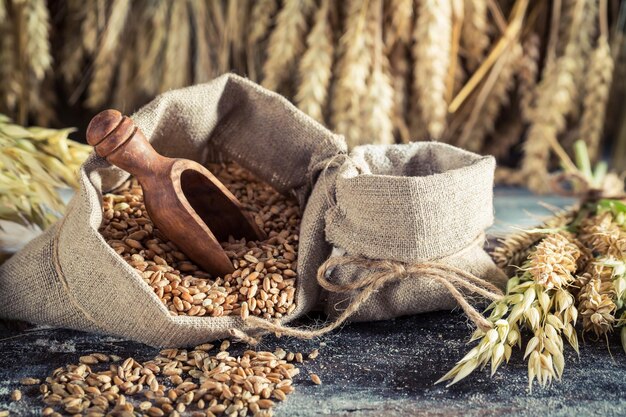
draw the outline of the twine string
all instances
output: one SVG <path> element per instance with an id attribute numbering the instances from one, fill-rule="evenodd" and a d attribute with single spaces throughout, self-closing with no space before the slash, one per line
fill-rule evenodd
<path id="1" fill-rule="evenodd" d="M 317 277 L 318 284 L 327 291 L 335 293 L 350 293 L 356 290 L 356 294 L 352 299 L 348 306 L 339 316 L 329 323 L 321 327 L 313 329 L 289 327 L 279 323 L 271 322 L 261 318 L 252 316 L 246 319 L 246 323 L 260 329 L 284 335 L 307 339 L 321 336 L 337 328 L 347 321 L 369 298 L 373 294 L 387 283 L 399 281 L 406 278 L 421 279 L 432 279 L 444 286 L 469 318 L 476 326 L 484 331 L 491 329 L 493 325 L 468 302 L 467 298 L 461 290 L 471 293 L 478 294 L 493 301 L 499 300 L 503 295 L 502 291 L 492 284 L 472 274 L 455 267 L 438 262 L 427 262 L 408 265 L 400 262 L 387 260 L 374 260 L 349 255 L 330 258 L 323 263 L 318 270 Z M 350 265 L 367 270 L 373 271 L 360 279 L 344 284 L 333 283 L 328 280 L 327 276 L 335 267 Z"/>

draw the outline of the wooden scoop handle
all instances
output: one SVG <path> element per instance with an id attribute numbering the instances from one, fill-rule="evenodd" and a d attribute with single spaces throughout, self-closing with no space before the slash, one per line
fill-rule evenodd
<path id="1" fill-rule="evenodd" d="M 123 116 L 118 110 L 106 110 L 93 117 L 87 129 L 87 142 L 94 147 L 97 154 L 113 164 L 139 178 L 157 173 L 168 163 L 169 159 L 157 153 L 141 131 L 130 118 Z"/>

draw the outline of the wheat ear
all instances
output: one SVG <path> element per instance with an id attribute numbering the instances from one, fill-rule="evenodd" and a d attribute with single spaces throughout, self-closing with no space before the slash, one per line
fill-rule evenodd
<path id="1" fill-rule="evenodd" d="M 144 12 L 143 20 L 146 28 L 139 33 L 140 40 L 146 36 L 147 47 L 139 63 L 136 80 L 143 91 L 149 95 L 153 95 L 158 91 L 160 83 L 164 60 L 164 52 L 167 41 L 167 34 L 169 25 L 170 13 L 170 2 L 167 0 L 156 0 Z"/>
<path id="2" fill-rule="evenodd" d="M 50 43 L 48 38 L 49 26 L 49 15 L 45 0 L 28 0 L 25 4 L 24 12 L 27 19 L 26 27 L 27 37 L 27 42 L 25 54 L 31 70 L 37 81 L 43 80 L 46 72 L 51 68 L 52 60 L 50 49 Z"/>
<path id="3" fill-rule="evenodd" d="M 609 44 L 606 36 L 602 35 L 598 40 L 598 44 L 592 55 L 591 62 L 585 77 L 587 83 L 586 94 L 584 98 L 584 108 L 580 128 L 580 136 L 587 144 L 590 157 L 593 161 L 597 156 L 599 149 L 600 141 L 603 130 L 605 112 L 609 96 L 614 64 Z"/>
<path id="4" fill-rule="evenodd" d="M 85 50 L 83 47 L 83 36 L 77 36 L 77 32 L 81 31 L 82 24 L 86 18 L 89 7 L 83 0 L 67 0 L 67 11 L 63 26 L 63 43 L 61 53 L 61 61 L 63 64 L 59 66 L 58 71 L 60 71 L 67 86 L 73 86 L 81 74 L 84 66 Z"/>
<path id="5" fill-rule="evenodd" d="M 489 32 L 489 26 L 487 16 L 487 0 L 464 0 L 465 15 L 462 28 L 461 45 L 465 52 L 466 61 L 468 70 L 472 72 L 478 67 L 483 60 L 490 43 Z"/>
<path id="6" fill-rule="evenodd" d="M 384 3 L 389 7 L 386 9 L 387 19 L 387 23 L 385 26 L 385 37 L 384 41 L 388 50 L 390 50 L 398 43 L 411 44 L 412 27 L 414 18 L 413 0 L 390 0 Z"/>
<path id="7" fill-rule="evenodd" d="M 260 44 L 269 32 L 272 24 L 274 15 L 278 7 L 278 0 L 259 0 L 254 3 L 250 13 L 250 32 L 247 41 L 247 55 L 248 63 L 247 67 L 250 78 L 255 81 L 258 81 L 258 71 L 259 61 L 262 57 L 261 51 L 262 49 Z"/>
<path id="8" fill-rule="evenodd" d="M 19 73 L 15 51 L 15 39 L 13 31 L 13 22 L 9 19 L 5 18 L 4 20 L 0 20 L 0 80 L 0 112 L 10 114 L 15 107 L 20 92 L 19 87 L 19 83 L 16 78 Z"/>
<path id="9" fill-rule="evenodd" d="M 170 89 L 177 88 L 187 85 L 189 81 L 189 66 L 190 34 L 188 21 L 189 17 L 186 3 L 181 1 L 174 1 L 171 10 L 170 22 L 164 54 L 163 72 L 160 87 L 160 91 L 166 91 Z"/>
<path id="10" fill-rule="evenodd" d="M 411 141 L 411 135 L 406 120 L 408 105 L 408 96 L 410 72 L 409 55 L 409 50 L 408 46 L 402 43 L 396 43 L 391 52 L 389 57 L 393 91 L 393 100 L 394 102 L 392 118 L 397 137 L 404 143 Z"/>
<path id="11" fill-rule="evenodd" d="M 104 105 L 111 91 L 111 85 L 117 64 L 118 60 L 116 55 L 119 49 L 120 41 L 131 6 L 130 0 L 113 0 L 111 6 L 111 13 L 101 39 L 94 62 L 92 79 L 88 91 L 88 97 L 85 104 L 92 109 L 96 109 Z"/>
<path id="12" fill-rule="evenodd" d="M 473 107 L 470 117 L 463 129 L 458 145 L 477 152 L 482 148 L 485 137 L 493 132 L 496 120 L 499 115 L 501 110 L 509 101 L 509 95 L 514 85 L 514 77 L 517 63 L 522 53 L 522 48 L 519 43 L 515 43 L 502 55 L 492 69 L 483 86 L 478 95 L 477 100 Z"/>
<path id="13" fill-rule="evenodd" d="M 368 17 L 368 27 L 373 36 L 373 59 L 371 73 L 368 79 L 368 95 L 363 107 L 363 122 L 365 122 L 365 130 L 355 143 L 359 144 L 374 143 L 389 144 L 394 143 L 392 118 L 393 106 L 393 88 L 388 74 L 389 62 L 384 52 L 383 35 L 383 5 L 382 0 L 374 0 L 370 2 Z"/>
<path id="14" fill-rule="evenodd" d="M 431 139 L 440 139 L 446 126 L 447 109 L 446 94 L 446 80 L 450 63 L 451 28 L 452 10 L 450 0 L 424 0 L 419 2 L 417 19 L 414 32 L 415 45 L 413 51 L 415 60 L 414 75 L 414 86 L 417 98 L 420 102 L 421 112 Z"/>
<path id="15" fill-rule="evenodd" d="M 284 5 L 278 14 L 276 20 L 276 25 L 270 36 L 269 40 L 267 57 L 263 66 L 263 80 L 262 85 L 267 88 L 273 90 L 278 90 L 281 85 L 287 80 L 292 72 L 296 59 L 304 50 L 304 40 L 307 30 L 307 18 L 315 3 L 311 0 L 285 0 Z"/>
<path id="16" fill-rule="evenodd" d="M 214 71 L 211 53 L 210 36 L 208 32 L 208 12 L 205 0 L 190 0 L 190 12 L 193 23 L 194 33 L 193 39 L 194 43 L 194 75 L 193 79 L 194 83 L 201 83 L 209 81 L 214 75 Z"/>
<path id="17" fill-rule="evenodd" d="M 332 125 L 337 132 L 346 136 L 349 145 L 357 141 L 361 133 L 361 105 L 367 94 L 367 79 L 369 75 L 372 61 L 369 46 L 367 26 L 368 9 L 370 0 L 352 0 L 348 2 L 345 18 L 345 31 L 339 41 L 339 56 L 336 70 L 337 74 L 333 94 Z"/>
<path id="18" fill-rule="evenodd" d="M 539 68 L 540 50 L 540 38 L 536 33 L 532 33 L 523 43 L 523 53 L 519 63 L 519 69 L 517 73 L 518 85 L 519 103 L 522 117 L 526 122 L 530 121 L 530 115 L 534 106 L 535 97 L 537 92 L 537 77 Z"/>
<path id="19" fill-rule="evenodd" d="M 307 49 L 299 64 L 299 85 L 295 100 L 299 108 L 320 122 L 324 122 L 323 110 L 325 107 L 332 73 L 333 53 L 332 35 L 329 18 L 330 0 L 322 0 L 321 6 L 315 14 L 315 23 L 306 41 Z"/>
<path id="20" fill-rule="evenodd" d="M 528 187 L 534 191 L 545 192 L 550 188 L 547 179 L 550 154 L 551 149 L 559 148 L 558 135 L 566 128 L 566 117 L 571 111 L 574 105 L 572 98 L 574 94 L 575 84 L 572 72 L 576 66 L 575 62 L 578 51 L 576 46 L 577 38 L 576 34 L 582 19 L 584 0 L 577 0 L 577 9 L 576 18 L 572 23 L 569 42 L 563 55 L 557 58 L 553 65 L 549 65 L 544 68 L 542 79 L 537 88 L 537 95 L 535 105 L 531 115 L 531 124 L 524 146 L 524 153 L 522 161 L 522 170 L 528 177 Z"/>

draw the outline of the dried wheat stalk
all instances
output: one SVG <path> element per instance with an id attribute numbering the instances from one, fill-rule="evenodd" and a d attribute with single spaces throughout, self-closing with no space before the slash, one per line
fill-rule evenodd
<path id="1" fill-rule="evenodd" d="M 83 40 L 82 36 L 77 36 L 76 32 L 76 28 L 80 26 L 85 19 L 89 8 L 83 0 L 68 0 L 66 17 L 64 21 L 63 44 L 61 52 L 61 61 L 64 63 L 58 68 L 67 86 L 73 86 L 76 82 L 81 74 L 85 63 L 85 50 L 83 47 Z"/>
<path id="2" fill-rule="evenodd" d="M 292 72 L 296 59 L 304 50 L 304 40 L 307 30 L 307 20 L 309 13 L 314 9 L 314 2 L 311 0 L 285 0 L 283 8 L 279 12 L 276 18 L 276 26 L 270 36 L 269 40 L 267 58 L 263 66 L 263 73 L 264 77 L 262 83 L 264 87 L 277 91 L 281 86 L 289 77 Z"/>
<path id="3" fill-rule="evenodd" d="M 332 124 L 335 131 L 346 136 L 350 145 L 361 136 L 361 106 L 367 95 L 367 79 L 369 75 L 372 63 L 372 58 L 369 52 L 372 41 L 372 37 L 367 28 L 368 11 L 370 0 L 361 1 L 357 0 L 348 1 L 345 17 L 345 31 L 339 40 L 339 56 L 336 69 L 336 82 L 333 90 L 332 109 Z"/>
<path id="4" fill-rule="evenodd" d="M 0 81 L 0 110 L 8 113 L 15 108 L 20 92 L 20 87 L 17 78 L 18 71 L 17 64 L 17 60 L 15 52 L 15 37 L 13 31 L 13 24 L 10 19 L 6 18 L 0 21 Z"/>
<path id="5" fill-rule="evenodd" d="M 382 26 L 383 22 L 383 5 L 382 0 L 372 0 L 370 4 L 370 10 L 368 14 L 368 30 L 372 32 L 374 36 L 373 62 L 368 81 L 368 98 L 364 104 L 363 112 L 366 120 L 365 131 L 354 144 L 376 143 L 389 144 L 394 143 L 392 118 L 393 106 L 393 88 L 388 74 L 389 62 L 383 50 Z"/>
<path id="6" fill-rule="evenodd" d="M 472 72 L 478 67 L 484 58 L 486 51 L 490 44 L 489 31 L 489 25 L 487 13 L 487 4 L 486 0 L 464 0 L 465 16 L 462 28 L 462 32 L 461 41 L 465 54 L 468 70 Z"/>
<path id="7" fill-rule="evenodd" d="M 420 102 L 421 113 L 431 139 L 440 139 L 446 126 L 447 107 L 446 96 L 446 79 L 450 62 L 451 28 L 452 11 L 450 0 L 425 0 L 419 2 L 414 32 L 415 44 L 413 48 L 413 53 L 416 64 L 414 68 L 414 86 L 417 98 Z"/>
<path id="8" fill-rule="evenodd" d="M 106 102 L 111 90 L 111 86 L 117 64 L 118 64 L 117 55 L 126 20 L 129 14 L 131 4 L 130 0 L 113 0 L 111 4 L 111 13 L 104 31 L 94 60 L 92 80 L 89 86 L 86 104 L 89 108 L 96 109 L 102 107 Z"/>
<path id="9" fill-rule="evenodd" d="M 315 22 L 311 31 L 307 37 L 306 43 L 307 48 L 299 64 L 299 85 L 295 100 L 299 108 L 312 117 L 323 123 L 324 119 L 323 111 L 326 105 L 328 91 L 332 74 L 333 55 L 334 49 L 329 17 L 330 5 L 330 0 L 322 0 L 321 5 L 315 15 Z"/>

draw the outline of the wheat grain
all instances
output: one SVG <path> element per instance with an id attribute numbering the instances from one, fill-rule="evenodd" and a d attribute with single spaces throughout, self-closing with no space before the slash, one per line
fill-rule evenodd
<path id="1" fill-rule="evenodd" d="M 312 117 L 323 123 L 324 119 L 323 111 L 325 107 L 332 74 L 333 53 L 332 34 L 329 20 L 330 0 L 322 0 L 321 6 L 315 15 L 315 22 L 306 42 L 307 48 L 299 64 L 299 85 L 295 100 L 299 108 Z"/>
<path id="2" fill-rule="evenodd" d="M 129 0 L 113 0 L 111 4 L 111 12 L 97 50 L 93 67 L 93 75 L 88 90 L 88 97 L 86 101 L 87 106 L 94 109 L 102 106 L 106 101 L 111 91 L 111 86 L 118 61 L 115 59 L 118 51 L 126 21 L 130 11 L 131 3 Z"/>
<path id="3" fill-rule="evenodd" d="M 415 41 L 413 52 L 415 61 L 414 74 L 414 84 L 417 100 L 419 100 L 421 113 L 431 139 L 440 139 L 446 126 L 447 109 L 446 94 L 446 78 L 450 64 L 451 26 L 452 12 L 450 0 L 425 0 L 419 2 L 417 17 L 413 36 Z"/>
<path id="4" fill-rule="evenodd" d="M 482 62 L 485 56 L 486 51 L 490 43 L 489 32 L 489 28 L 487 16 L 487 0 L 464 0 L 465 16 L 462 29 L 461 43 L 464 53 L 469 71 L 473 72 Z"/>
<path id="5" fill-rule="evenodd" d="M 365 123 L 365 130 L 358 139 L 351 142 L 356 145 L 370 143 L 390 144 L 394 142 L 393 134 L 392 115 L 394 102 L 393 97 L 393 90 L 388 73 L 389 63 L 387 58 L 383 51 L 382 24 L 382 9 L 383 5 L 381 0 L 372 0 L 370 4 L 370 10 L 368 14 L 368 29 L 372 34 L 374 43 L 372 68 L 367 83 L 368 95 L 363 107 L 363 119 Z"/>
<path id="6" fill-rule="evenodd" d="M 297 57 L 303 52 L 305 44 L 303 40 L 308 29 L 307 20 L 309 13 L 313 10 L 314 2 L 310 0 L 285 0 L 283 8 L 279 12 L 276 18 L 276 25 L 270 36 L 267 51 L 267 58 L 264 63 L 263 68 L 263 77 L 262 85 L 269 89 L 277 91 L 281 86 L 289 77 L 292 72 L 293 66 Z"/>
<path id="7" fill-rule="evenodd" d="M 269 319 L 280 318 L 295 310 L 295 291 L 297 256 L 297 237 L 300 215 L 294 200 L 280 196 L 268 186 L 258 181 L 250 174 L 233 164 L 212 166 L 211 170 L 241 202 L 255 220 L 270 236 L 266 241 L 258 242 L 231 239 L 221 244 L 233 263 L 235 271 L 222 277 L 212 277 L 201 271 L 154 227 L 146 213 L 143 203 L 141 189 L 136 182 L 126 184 L 115 194 L 104 195 L 102 234 L 112 248 L 128 263 L 140 272 L 144 280 L 154 291 L 172 315 L 211 316 L 238 315 L 242 317 L 259 316 Z"/>
<path id="8" fill-rule="evenodd" d="M 411 41 L 414 9 L 413 6 L 413 0 L 392 0 L 385 2 L 386 8 L 385 12 L 387 16 L 387 24 L 385 25 L 385 36 L 384 40 L 387 50 L 391 50 L 395 47 L 397 43 L 402 43 L 408 45 Z"/>
<path id="9" fill-rule="evenodd" d="M 608 41 L 603 35 L 598 40 L 598 44 L 591 58 L 591 63 L 588 68 L 585 78 L 586 82 L 586 92 L 583 103 L 584 109 L 580 125 L 580 137 L 586 142 L 589 152 L 589 156 L 591 160 L 595 160 L 599 152 L 604 123 L 604 118 L 609 97 L 610 88 L 612 80 L 613 66 L 613 60 Z"/>
<path id="10" fill-rule="evenodd" d="M 181 1 L 175 1 L 172 4 L 169 28 L 164 53 L 163 70 L 160 84 L 159 91 L 165 91 L 187 85 L 189 81 L 190 38 L 189 17 L 186 3 Z"/>
<path id="11" fill-rule="evenodd" d="M 350 145 L 361 137 L 361 106 L 367 94 L 367 79 L 371 71 L 372 59 L 370 54 L 371 36 L 367 29 L 368 10 L 370 1 L 353 0 L 348 2 L 345 17 L 345 30 L 339 41 L 339 56 L 336 69 L 336 79 L 333 91 L 332 106 L 332 125 L 335 131 L 345 136 Z"/>

